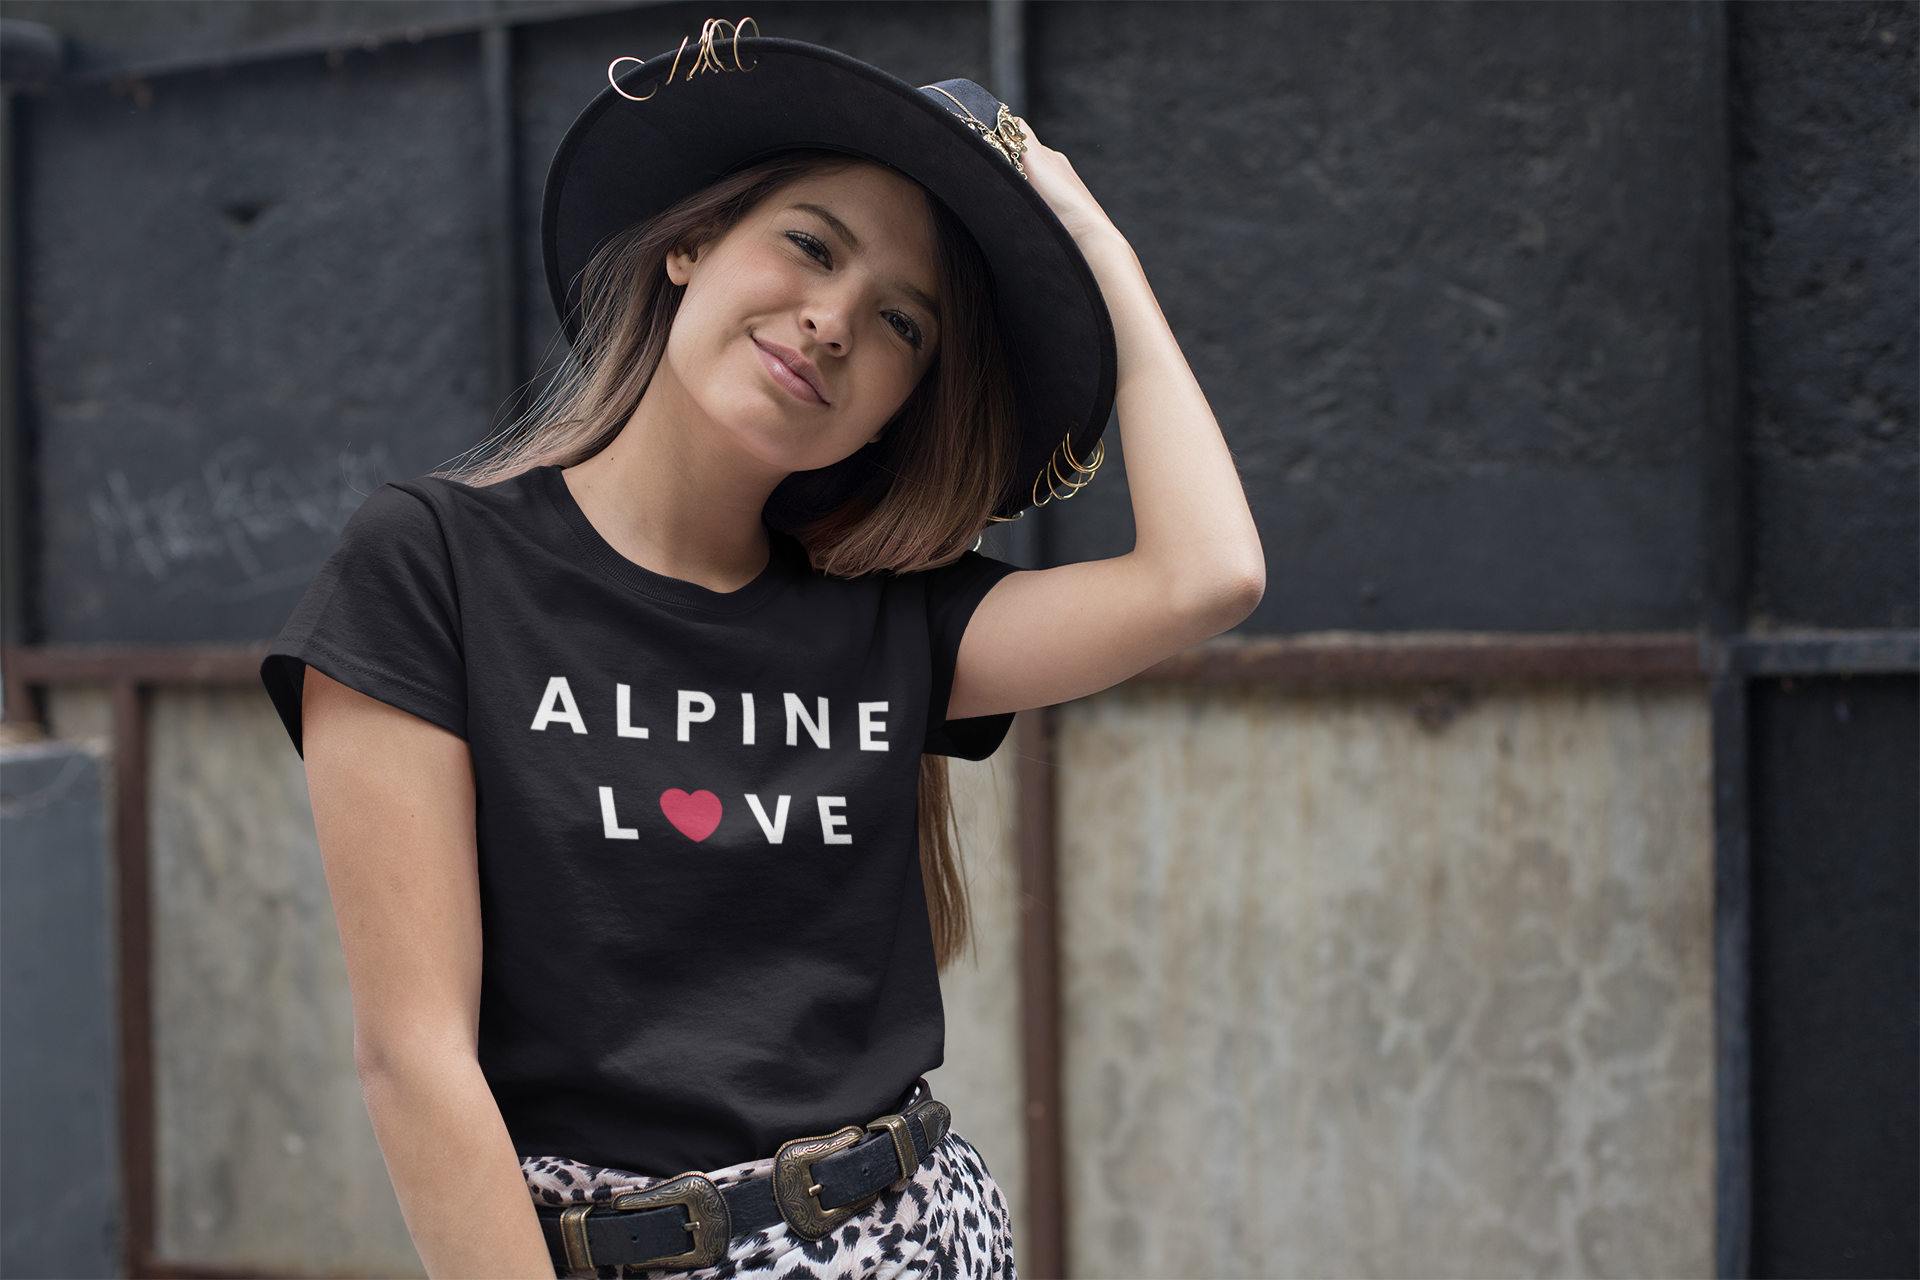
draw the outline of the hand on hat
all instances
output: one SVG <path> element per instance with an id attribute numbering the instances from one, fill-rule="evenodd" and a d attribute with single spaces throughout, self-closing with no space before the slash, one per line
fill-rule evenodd
<path id="1" fill-rule="evenodd" d="M 1084 244 L 1089 237 L 1118 231 L 1086 186 L 1066 156 L 1040 142 L 1029 124 L 1023 119 L 1014 117 L 1029 139 L 1022 159 L 1029 181 L 1077 242 Z"/>

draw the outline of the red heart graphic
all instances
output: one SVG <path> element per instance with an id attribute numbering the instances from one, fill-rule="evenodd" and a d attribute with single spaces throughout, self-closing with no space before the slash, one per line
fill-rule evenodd
<path id="1" fill-rule="evenodd" d="M 722 816 L 722 805 L 717 796 L 710 791 L 700 790 L 690 794 L 680 789 L 670 789 L 662 793 L 659 802 L 663 814 L 683 834 L 695 842 L 704 841 L 717 828 Z"/>

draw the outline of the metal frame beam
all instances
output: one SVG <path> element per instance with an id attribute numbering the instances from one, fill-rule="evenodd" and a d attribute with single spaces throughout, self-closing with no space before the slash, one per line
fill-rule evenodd
<path id="1" fill-rule="evenodd" d="M 1061 1066 L 1061 1015 L 1056 818 L 1056 765 L 1053 746 L 1054 711 L 1046 708 L 1020 712 L 1015 721 L 1017 842 L 1020 892 L 1019 915 L 1025 1205 L 1018 1246 L 1023 1271 L 1041 1280 L 1058 1280 L 1065 1276 L 1066 1212 Z"/>
<path id="2" fill-rule="evenodd" d="M 494 428 L 503 426 L 519 417 L 517 394 L 521 385 L 522 316 L 518 226 L 518 135 L 514 83 L 514 29 L 503 19 L 480 30 L 480 73 L 483 86 L 488 150 L 488 254 L 491 279 L 491 381 L 494 403 Z"/>
<path id="3" fill-rule="evenodd" d="M 19 378 L 24 367 L 18 224 L 25 203 L 18 196 L 15 157 L 17 105 L 13 93 L 0 91 L 0 639 L 7 643 L 21 643 L 31 639 L 26 617 L 28 595 L 25 586 L 28 487 L 23 474 L 28 459 L 23 420 L 25 401 Z"/>
<path id="4" fill-rule="evenodd" d="M 1713 843 L 1713 967 L 1715 1183 L 1715 1274 L 1723 1280 L 1747 1276 L 1750 1261 L 1752 1154 L 1750 1001 L 1751 977 L 1751 900 L 1748 775 L 1748 680 L 1742 675 L 1728 670 L 1712 677 L 1709 694 L 1711 727 Z"/>

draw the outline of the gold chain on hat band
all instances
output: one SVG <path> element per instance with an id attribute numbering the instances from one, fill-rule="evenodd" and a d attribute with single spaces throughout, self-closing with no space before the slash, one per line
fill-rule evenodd
<path id="1" fill-rule="evenodd" d="M 1023 177 L 1027 177 L 1022 160 L 1027 147 L 1028 137 L 1006 104 L 1000 104 L 995 122 L 991 127 L 976 117 L 969 108 L 951 93 L 937 85 L 921 87 L 940 94 L 960 109 L 952 113 L 977 133 Z"/>

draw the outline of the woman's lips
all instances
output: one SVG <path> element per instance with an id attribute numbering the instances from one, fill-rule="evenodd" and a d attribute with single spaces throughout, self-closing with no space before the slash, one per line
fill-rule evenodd
<path id="1" fill-rule="evenodd" d="M 825 405 L 829 404 L 821 389 L 819 373 L 809 360 L 791 349 L 753 337 L 753 341 L 762 364 L 772 379 L 797 399 L 805 403 Z"/>

